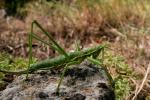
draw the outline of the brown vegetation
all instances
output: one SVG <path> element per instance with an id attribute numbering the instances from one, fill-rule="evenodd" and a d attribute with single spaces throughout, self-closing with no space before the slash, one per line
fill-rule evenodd
<path id="1" fill-rule="evenodd" d="M 97 1 L 95 0 L 91 1 L 89 0 L 85 1 L 75 0 L 71 3 L 67 4 L 60 2 L 54 3 L 56 2 L 47 2 L 44 0 L 40 0 L 36 2 L 28 3 L 25 8 L 28 14 L 24 21 L 22 21 L 13 17 L 8 17 L 7 19 L 1 18 L 0 23 L 0 51 L 8 50 L 8 52 L 14 54 L 12 55 L 27 57 L 28 55 L 28 33 L 30 29 L 31 23 L 33 20 L 37 20 L 47 31 L 51 33 L 53 37 L 57 39 L 58 42 L 67 50 L 73 49 L 74 42 L 76 39 L 80 40 L 83 47 L 91 46 L 89 44 L 100 44 L 104 42 L 109 42 L 111 48 L 114 55 L 124 55 L 126 63 L 134 69 L 134 73 L 139 76 L 136 79 L 129 78 L 130 82 L 133 82 L 133 89 L 131 92 L 131 96 L 135 93 L 134 89 L 138 88 L 142 80 L 141 80 L 144 76 L 149 62 L 150 56 L 150 46 L 149 42 L 150 38 L 149 33 L 150 32 L 149 27 L 150 19 L 149 21 L 150 16 L 149 9 L 150 5 L 148 0 L 137 0 L 139 1 L 133 0 L 106 0 L 102 1 L 102 0 Z M 35 47 L 34 51 L 39 58 L 42 59 L 48 57 L 48 55 L 52 56 L 55 52 L 51 50 L 46 46 L 34 40 L 34 47 Z M 146 96 L 150 95 L 149 92 L 149 79 L 147 79 L 147 82 L 142 91 L 146 92 Z M 46 37 L 41 34 L 39 30 L 35 30 L 39 33 L 39 35 L 45 39 Z"/>

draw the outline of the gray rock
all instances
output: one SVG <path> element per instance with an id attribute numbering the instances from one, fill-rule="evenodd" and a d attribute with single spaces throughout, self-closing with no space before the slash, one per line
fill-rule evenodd
<path id="1" fill-rule="evenodd" d="M 43 92 L 39 92 L 38 95 L 38 97 L 42 99 L 42 98 L 45 99 L 49 97 L 49 95 L 48 94 Z"/>
<path id="2" fill-rule="evenodd" d="M 60 87 L 60 91 L 59 95 L 56 94 L 56 90 L 60 77 L 61 73 L 62 73 L 60 68 L 58 71 L 59 73 L 56 72 L 55 74 L 36 74 L 30 75 L 30 77 L 27 82 L 24 80 L 24 76 L 20 76 L 13 81 L 13 83 L 9 84 L 9 86 L 3 91 L 1 91 L 1 95 L 0 100 L 10 100 L 8 99 L 17 100 L 63 100 L 61 99 L 70 100 L 115 100 L 115 95 L 112 87 L 110 83 L 109 82 L 108 78 L 105 73 L 104 75 L 104 70 L 98 66 L 92 64 L 86 61 L 85 61 L 79 65 L 74 66 L 69 68 L 65 75 L 64 79 Z"/>
<path id="3" fill-rule="evenodd" d="M 13 98 L 15 94 L 21 90 L 21 87 L 19 86 L 15 86 L 17 87 L 8 88 L 3 91 L 1 96 L 0 99 L 1 100 L 9 100 Z"/>

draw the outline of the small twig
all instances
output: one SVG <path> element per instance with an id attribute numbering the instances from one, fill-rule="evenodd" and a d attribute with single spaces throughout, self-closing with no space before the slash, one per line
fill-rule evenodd
<path id="1" fill-rule="evenodd" d="M 138 89 L 138 85 L 136 81 L 132 78 L 130 78 L 130 79 L 135 86 L 135 90 L 126 98 L 126 100 L 130 100 L 130 99 Z"/>
<path id="2" fill-rule="evenodd" d="M 135 99 L 140 92 L 142 90 L 148 76 L 150 69 L 150 64 L 149 62 L 148 67 L 146 73 L 140 86 L 138 90 L 137 89 L 137 93 L 136 91 L 135 94 L 133 98 L 132 99 L 132 100 L 136 100 Z"/>

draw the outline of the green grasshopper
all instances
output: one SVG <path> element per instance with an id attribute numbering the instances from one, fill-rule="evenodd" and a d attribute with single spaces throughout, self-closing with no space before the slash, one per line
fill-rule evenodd
<path id="1" fill-rule="evenodd" d="M 80 50 L 79 46 L 77 44 L 77 51 L 68 53 L 60 46 L 59 45 L 52 37 L 47 31 L 45 31 L 43 27 L 42 27 L 36 20 L 32 22 L 31 27 L 31 31 L 29 35 L 29 64 L 27 69 L 22 71 L 15 72 L 7 71 L 0 69 L 0 72 L 6 73 L 17 74 L 27 74 L 27 78 L 28 78 L 28 74 L 32 73 L 38 70 L 46 70 L 58 67 L 64 67 L 64 70 L 62 74 L 59 82 L 57 88 L 56 93 L 59 93 L 59 88 L 64 77 L 64 75 L 70 65 L 79 64 L 84 60 L 87 59 L 93 63 L 99 65 L 100 65 L 103 63 L 96 59 L 97 58 L 99 54 L 104 52 L 105 45 L 100 45 L 93 48 L 91 48 L 84 50 Z M 33 38 L 49 46 L 54 50 L 63 55 L 61 55 L 51 59 L 48 59 L 32 64 L 31 65 L 32 61 L 32 42 Z M 51 43 L 47 42 L 43 40 L 37 35 L 33 32 L 34 25 L 36 25 L 49 39 Z M 110 75 L 106 69 L 105 70 L 105 71 L 107 75 L 111 82 L 112 82 L 112 79 Z"/>

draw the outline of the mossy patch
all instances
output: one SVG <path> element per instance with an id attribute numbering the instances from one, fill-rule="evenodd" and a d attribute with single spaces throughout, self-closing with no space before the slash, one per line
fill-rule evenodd
<path id="1" fill-rule="evenodd" d="M 125 63 L 125 62 L 124 58 L 118 55 L 114 55 L 110 50 L 108 50 L 105 52 L 104 61 L 104 65 L 109 67 L 106 68 L 108 68 L 115 82 L 115 88 L 116 100 L 123 100 L 127 98 L 130 94 L 132 90 L 131 79 L 134 79 L 135 77 L 135 75 L 134 75 L 132 67 Z"/>

